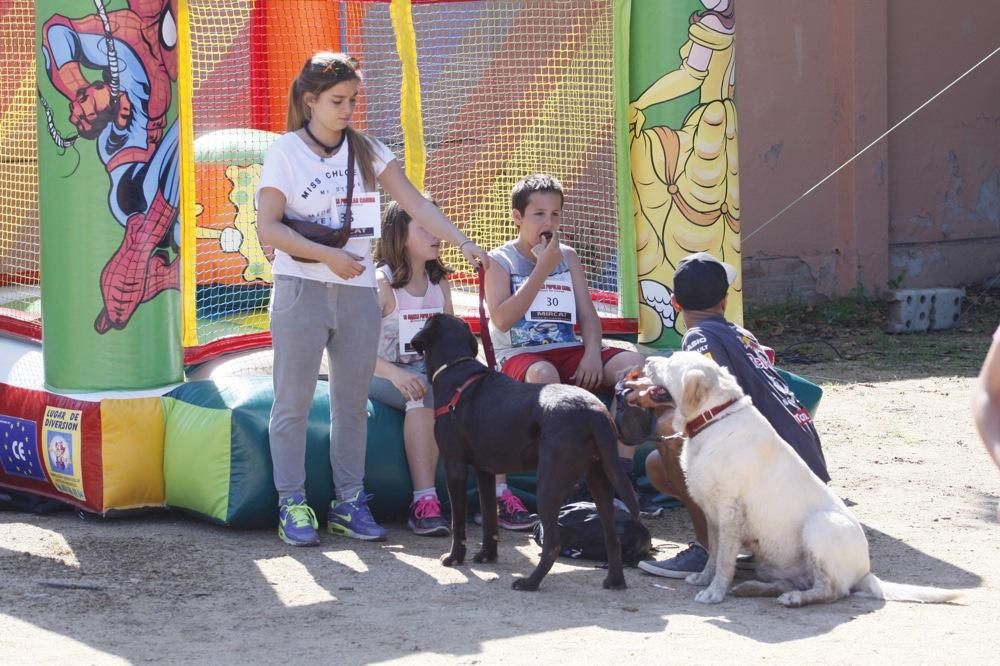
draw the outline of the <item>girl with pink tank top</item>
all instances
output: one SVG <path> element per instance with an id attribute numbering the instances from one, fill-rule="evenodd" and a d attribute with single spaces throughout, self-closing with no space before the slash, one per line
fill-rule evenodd
<path id="1" fill-rule="evenodd" d="M 416 223 L 394 202 L 384 212 L 381 234 L 375 253 L 378 296 L 382 316 L 375 375 L 369 390 L 369 397 L 404 411 L 404 445 L 413 488 L 413 501 L 410 507 L 408 526 L 416 535 L 449 535 L 450 529 L 442 514 L 434 483 L 439 451 L 434 436 L 433 398 L 423 360 L 407 346 L 426 319 L 436 312 L 454 313 L 447 275 L 452 271 L 440 262 L 440 240 Z M 522 501 L 507 488 L 505 475 L 498 475 L 495 489 L 499 506 L 498 524 L 505 529 L 516 530 L 531 529 L 538 517 L 528 512 Z"/>
<path id="2" fill-rule="evenodd" d="M 409 342 L 414 332 L 418 331 L 429 316 L 434 313 L 445 312 L 445 290 L 442 285 L 448 286 L 447 280 L 443 279 L 438 283 L 428 282 L 422 295 L 414 295 L 409 290 L 413 288 L 410 284 L 393 289 L 393 271 L 388 264 L 381 264 L 376 269 L 377 280 L 384 280 L 391 290 L 390 300 L 392 309 L 387 315 L 383 311 L 378 352 L 378 358 L 411 370 L 422 370 L 423 361 L 418 354 L 410 350 Z M 401 330 L 403 334 L 403 342 L 399 341 Z"/>
<path id="3" fill-rule="evenodd" d="M 439 451 L 434 436 L 433 398 L 422 359 L 409 346 L 409 342 L 430 315 L 441 312 L 453 314 L 451 295 L 447 275 L 451 270 L 440 261 L 440 240 L 413 221 L 400 206 L 394 202 L 389 204 L 383 216 L 381 234 L 375 251 L 378 297 L 382 318 L 375 373 L 368 397 L 404 411 L 404 445 L 414 492 L 407 525 L 416 535 L 447 536 L 451 531 L 442 514 L 434 483 Z"/>

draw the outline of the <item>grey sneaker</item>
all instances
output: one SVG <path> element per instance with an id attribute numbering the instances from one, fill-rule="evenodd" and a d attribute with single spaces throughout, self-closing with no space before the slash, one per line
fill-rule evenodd
<path id="1" fill-rule="evenodd" d="M 702 546 L 696 543 L 691 543 L 687 548 L 676 555 L 666 560 L 658 562 L 652 560 L 640 561 L 637 566 L 645 572 L 662 577 L 677 579 L 685 579 L 689 574 L 702 572 L 708 560 L 708 553 Z"/>

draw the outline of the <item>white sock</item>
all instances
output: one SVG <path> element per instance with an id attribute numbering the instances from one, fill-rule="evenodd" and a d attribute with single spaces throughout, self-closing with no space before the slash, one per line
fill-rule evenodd
<path id="1" fill-rule="evenodd" d="M 430 497 L 437 498 L 436 488 L 432 486 L 428 488 L 413 491 L 413 502 L 417 502 L 425 497 Z"/>
<path id="2" fill-rule="evenodd" d="M 506 483 L 497 483 L 496 486 L 496 497 L 501 497 L 508 487 Z"/>

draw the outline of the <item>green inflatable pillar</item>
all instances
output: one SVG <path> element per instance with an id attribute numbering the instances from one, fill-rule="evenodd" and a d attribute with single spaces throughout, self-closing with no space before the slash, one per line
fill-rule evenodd
<path id="1" fill-rule="evenodd" d="M 735 87 L 736 0 L 632 0 L 629 39 L 629 104 L 626 114 L 637 274 L 639 287 L 640 342 L 659 348 L 677 348 L 685 329 L 671 304 L 673 272 L 679 260 L 691 252 L 706 251 L 736 267 L 739 275 L 730 290 L 726 315 L 731 321 L 742 322 L 742 285 Z"/>
<path id="2" fill-rule="evenodd" d="M 37 0 L 36 11 L 38 54 L 39 164 L 42 308 L 46 385 L 66 391 L 149 388 L 183 380 L 180 317 L 178 243 L 179 171 L 176 91 L 177 67 L 176 1 L 129 3 L 121 0 Z"/>

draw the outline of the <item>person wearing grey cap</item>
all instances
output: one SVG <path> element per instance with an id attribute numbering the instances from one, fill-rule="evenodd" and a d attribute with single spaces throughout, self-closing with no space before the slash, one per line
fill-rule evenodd
<path id="1" fill-rule="evenodd" d="M 819 479 L 826 483 L 830 480 L 817 432 L 808 413 L 774 367 L 771 350 L 761 345 L 751 332 L 723 318 L 728 290 L 736 275 L 736 269 L 707 253 L 701 252 L 686 257 L 679 262 L 674 275 L 673 303 L 688 327 L 681 344 L 682 350 L 700 352 L 728 369 L 757 408 L 778 432 L 793 448 Z M 646 458 L 647 475 L 655 488 L 682 501 L 690 514 L 697 540 L 675 556 L 663 561 L 642 561 L 638 568 L 652 574 L 672 578 L 681 578 L 702 570 L 707 560 L 707 528 L 704 514 L 689 496 L 680 464 L 681 437 L 658 442 L 657 449 Z M 658 434 L 671 434 L 669 419 L 661 419 L 663 426 L 657 425 Z"/>

